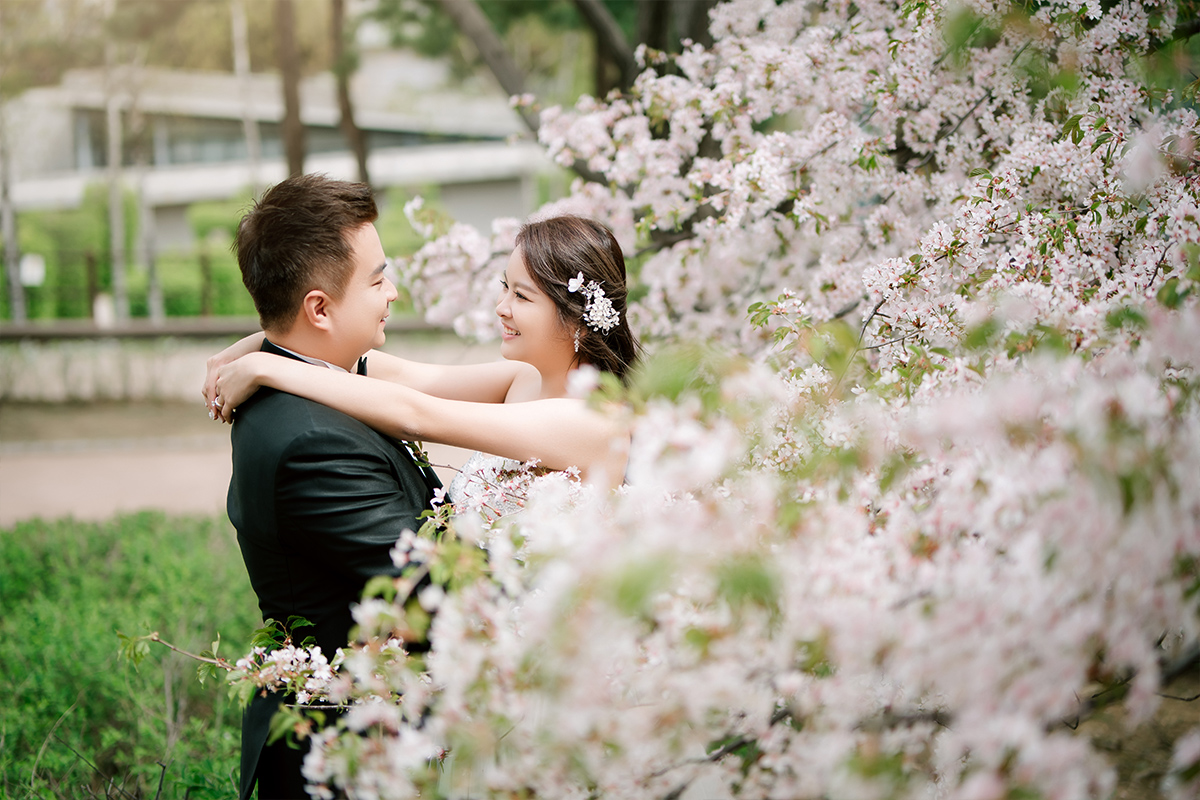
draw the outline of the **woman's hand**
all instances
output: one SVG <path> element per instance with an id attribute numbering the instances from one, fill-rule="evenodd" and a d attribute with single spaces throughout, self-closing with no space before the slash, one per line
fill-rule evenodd
<path id="1" fill-rule="evenodd" d="M 217 368 L 213 380 L 214 397 L 211 403 L 211 417 L 224 422 L 232 422 L 233 414 L 236 408 L 253 394 L 263 383 L 262 379 L 265 372 L 273 362 L 280 362 L 280 357 L 264 352 L 253 352 L 229 362 Z"/>
<path id="2" fill-rule="evenodd" d="M 210 418 L 221 420 L 221 415 L 214 404 L 218 394 L 217 387 L 217 379 L 220 368 L 245 355 L 252 353 L 261 349 L 264 334 L 256 333 L 242 339 L 209 358 L 206 363 L 206 376 L 201 391 L 204 398 L 205 406 L 210 411 Z"/>

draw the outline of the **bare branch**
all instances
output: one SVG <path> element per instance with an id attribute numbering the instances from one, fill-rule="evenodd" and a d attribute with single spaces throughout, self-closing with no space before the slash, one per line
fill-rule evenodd
<path id="1" fill-rule="evenodd" d="M 160 637 L 159 633 L 156 630 L 144 638 L 162 644 L 172 651 L 188 657 L 194 660 L 215 665 L 224 669 L 229 670 L 235 669 L 226 659 L 219 658 L 210 658 L 189 652 L 178 647 L 168 642 Z"/>
<path id="2" fill-rule="evenodd" d="M 519 96 L 525 93 L 525 75 L 509 54 L 487 18 L 474 0 L 439 0 L 443 9 L 463 35 L 470 40 L 499 83 L 504 92 L 510 96 Z M 538 114 L 519 106 L 518 111 L 528 129 L 536 135 L 539 125 Z"/>
<path id="3" fill-rule="evenodd" d="M 511 97 L 526 95 L 524 73 L 508 53 L 503 43 L 482 11 L 474 0 L 440 0 L 441 6 L 461 33 L 471 41 L 501 86 L 502 90 Z M 517 106 L 517 111 L 528 130 L 536 137 L 540 126 L 539 114 L 523 104 Z M 572 167 L 573 171 L 585 180 L 605 185 L 609 182 L 604 176 L 589 169 L 583 161 L 576 160 Z"/>
<path id="4" fill-rule="evenodd" d="M 608 8 L 599 0 L 573 0 L 580 15 L 595 34 L 601 50 L 606 51 L 614 60 L 620 72 L 620 86 L 625 89 L 632 85 L 637 73 L 637 65 L 633 50 L 626 39 L 623 32 Z"/>

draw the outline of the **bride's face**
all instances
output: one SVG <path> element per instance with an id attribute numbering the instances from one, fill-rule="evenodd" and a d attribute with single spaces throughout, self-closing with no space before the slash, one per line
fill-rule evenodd
<path id="1" fill-rule="evenodd" d="M 568 369 L 574 359 L 573 337 L 561 322 L 556 305 L 534 282 L 528 273 L 521 248 L 516 248 L 512 254 L 501 280 L 502 288 L 496 308 L 501 328 L 501 353 L 504 358 L 529 363 L 541 370 Z"/>

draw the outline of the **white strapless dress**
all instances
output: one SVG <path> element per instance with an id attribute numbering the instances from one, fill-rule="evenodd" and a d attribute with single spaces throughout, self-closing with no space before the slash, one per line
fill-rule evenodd
<path id="1" fill-rule="evenodd" d="M 525 497 L 532 479 L 546 472 L 543 468 L 531 468 L 522 462 L 482 453 L 476 452 L 465 463 L 451 481 L 447 494 L 456 514 L 474 511 L 480 514 L 489 522 L 520 511 L 524 506 Z"/>

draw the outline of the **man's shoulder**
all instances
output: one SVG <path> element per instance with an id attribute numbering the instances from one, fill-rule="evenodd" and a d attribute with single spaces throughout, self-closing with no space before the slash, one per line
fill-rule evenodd
<path id="1" fill-rule="evenodd" d="M 302 434 L 318 435 L 324 433 L 352 436 L 377 444 L 387 443 L 383 436 L 361 422 L 339 411 L 303 397 L 271 389 L 261 389 L 238 409 L 233 427 L 234 441 L 252 433 L 254 438 L 291 439 Z"/>

